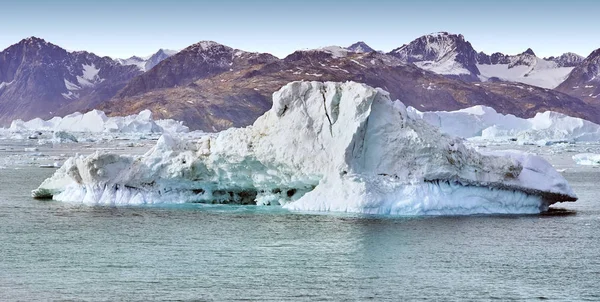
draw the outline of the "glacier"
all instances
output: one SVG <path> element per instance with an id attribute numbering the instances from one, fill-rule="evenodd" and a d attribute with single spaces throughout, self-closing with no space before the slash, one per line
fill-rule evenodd
<path id="1" fill-rule="evenodd" d="M 88 156 L 71 157 L 31 194 L 36 198 L 52 198 L 59 201 L 99 205 L 133 205 L 163 203 L 224 203 L 270 205 L 281 205 L 288 210 L 307 211 L 331 211 L 376 214 L 411 215 L 444 215 L 540 213 L 556 202 L 575 201 L 577 197 L 564 178 L 547 162 L 539 156 L 513 151 L 482 153 L 466 146 L 461 139 L 444 134 L 421 119 L 412 117 L 400 101 L 392 101 L 387 92 L 358 83 L 312 82 L 291 82 L 273 94 L 273 107 L 247 128 L 232 128 L 216 134 L 208 134 L 196 140 L 185 140 L 169 134 L 162 135 L 152 149 L 140 157 L 97 152 Z"/>
<path id="2" fill-rule="evenodd" d="M 583 119 L 569 116 L 561 113 L 550 111 L 538 113 L 532 118 L 526 119 L 517 117 L 513 115 L 502 115 L 490 107 L 478 105 L 469 108 L 453 111 L 442 111 L 422 112 L 412 107 L 407 107 L 407 112 L 412 118 L 421 119 L 432 125 L 441 129 L 444 133 L 474 140 L 497 141 L 515 140 L 520 144 L 547 145 L 558 143 L 600 142 L 600 125 Z"/>

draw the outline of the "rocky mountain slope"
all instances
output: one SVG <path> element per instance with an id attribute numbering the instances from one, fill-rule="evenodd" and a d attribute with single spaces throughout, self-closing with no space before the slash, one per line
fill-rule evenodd
<path id="1" fill-rule="evenodd" d="M 600 105 L 600 49 L 597 49 L 590 54 L 581 64 L 572 71 L 567 79 L 555 89 L 581 99 L 590 104 Z"/>
<path id="2" fill-rule="evenodd" d="M 188 85 L 196 80 L 217 75 L 227 71 L 234 71 L 242 69 L 252 65 L 267 63 L 278 59 L 273 55 L 262 53 L 252 53 L 239 50 L 210 41 L 202 41 L 186 48 L 178 53 L 166 59 L 147 72 L 131 80 L 117 95 L 118 98 L 124 98 L 131 97 L 158 89 L 169 88 Z"/>
<path id="3" fill-rule="evenodd" d="M 103 105 L 101 109 L 113 114 L 129 114 L 148 108 L 159 118 L 172 118 L 183 121 L 193 129 L 216 131 L 235 126 L 246 126 L 271 107 L 271 94 L 287 83 L 298 80 L 343 81 L 351 80 L 382 88 L 390 92 L 392 97 L 421 110 L 454 110 L 480 104 L 492 106 L 502 113 L 509 113 L 528 118 L 540 111 L 551 110 L 598 121 L 600 111 L 576 98 L 546 89 L 516 83 L 470 83 L 442 76 L 405 63 L 397 57 L 376 52 L 364 53 L 342 52 L 328 48 L 314 50 L 298 51 L 281 60 L 276 59 L 262 60 L 254 64 L 230 65 L 236 68 L 208 69 L 213 73 L 193 79 L 185 74 L 183 80 L 174 85 L 172 79 L 155 78 L 156 82 L 150 89 L 140 89 L 135 93 L 124 90 L 112 101 Z M 160 69 L 173 70 L 188 57 L 197 57 L 195 52 L 182 52 L 160 63 L 152 72 Z M 204 53 L 203 62 L 218 62 L 223 58 L 222 52 Z M 231 49 L 221 45 L 212 45 L 217 49 Z M 145 78 L 146 74 L 135 79 Z"/>
<path id="4" fill-rule="evenodd" d="M 109 99 L 118 91 L 125 86 L 130 79 L 141 73 L 135 66 L 123 66 L 107 57 L 100 57 L 88 52 L 69 52 L 42 39 L 31 37 L 9 47 L 0 53 L 0 124 L 6 124 L 15 118 L 28 119 L 39 117 L 44 118 L 71 113 L 78 110 L 84 110 L 95 107 L 100 103 Z"/>

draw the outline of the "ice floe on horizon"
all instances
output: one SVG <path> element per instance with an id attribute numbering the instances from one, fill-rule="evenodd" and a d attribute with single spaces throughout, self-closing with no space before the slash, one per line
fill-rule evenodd
<path id="1" fill-rule="evenodd" d="M 411 106 L 407 110 L 410 116 L 417 119 L 421 119 L 438 128 L 444 133 L 474 140 L 495 141 L 506 141 L 513 140 L 520 144 L 549 145 L 559 143 L 600 142 L 600 125 L 583 119 L 569 116 L 561 113 L 549 111 L 538 113 L 532 118 L 526 119 L 510 115 L 500 114 L 490 107 L 478 105 L 468 108 L 455 111 L 443 111 L 421 112 Z"/>

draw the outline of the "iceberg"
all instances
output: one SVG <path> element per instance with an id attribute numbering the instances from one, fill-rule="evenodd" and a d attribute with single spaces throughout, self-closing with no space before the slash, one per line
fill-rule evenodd
<path id="1" fill-rule="evenodd" d="M 36 118 L 26 122 L 20 119 L 13 121 L 7 130 L 11 132 L 30 131 L 52 131 L 96 133 L 161 133 L 165 132 L 176 133 L 186 133 L 190 130 L 182 122 L 168 119 L 164 120 L 153 120 L 151 110 L 143 110 L 139 114 L 121 117 L 107 117 L 103 111 L 93 110 L 83 114 L 78 112 L 62 117 L 57 117 L 47 120 Z"/>
<path id="2" fill-rule="evenodd" d="M 444 133 L 466 138 L 474 138 L 486 140 L 504 140 L 511 139 L 523 144 L 551 145 L 555 143 L 600 142 L 600 125 L 591 122 L 586 120 L 551 111 L 536 114 L 533 118 L 525 119 L 510 115 L 505 115 L 498 113 L 492 108 L 480 105 L 456 111 L 449 111 L 421 112 L 411 106 L 407 110 L 410 116 L 417 119 L 421 119 L 438 128 Z"/>
<path id="3" fill-rule="evenodd" d="M 291 210 L 306 211 L 334 211 L 376 214 L 411 215 L 441 215 L 493 213 L 540 213 L 556 202 L 575 201 L 577 197 L 566 181 L 550 164 L 540 157 L 515 151 L 483 154 L 464 145 L 461 139 L 444 134 L 421 119 L 412 118 L 401 101 L 392 101 L 387 92 L 358 83 L 310 82 L 301 81 L 288 84 L 273 94 L 273 107 L 250 126 L 226 130 L 217 134 L 206 135 L 195 141 L 179 139 L 169 134 L 162 135 L 152 149 L 142 156 L 129 156 L 98 152 L 91 155 L 69 158 L 53 176 L 45 180 L 32 194 L 34 198 L 50 198 L 66 202 L 109 205 L 131 205 L 161 203 L 221 203 L 279 205 Z"/>
<path id="4" fill-rule="evenodd" d="M 581 153 L 583 154 L 578 154 L 573 156 L 572 158 L 575 162 L 575 163 L 579 165 L 596 166 L 600 165 L 600 154 L 588 153 Z"/>

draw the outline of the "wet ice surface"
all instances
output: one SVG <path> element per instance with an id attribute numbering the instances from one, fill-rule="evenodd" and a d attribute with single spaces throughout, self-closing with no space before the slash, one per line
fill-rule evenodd
<path id="1" fill-rule="evenodd" d="M 87 154 L 101 148 L 125 154 L 141 154 L 152 145 L 153 141 L 119 141 L 38 146 L 34 141 L 0 141 L 0 194 L 0 300 L 87 300 L 96 301 L 119 300 L 338 300 L 496 300 L 598 300 L 597 280 L 600 276 L 600 169 L 590 166 L 576 166 L 571 157 L 579 153 L 600 153 L 600 145 L 528 146 L 486 146 L 487 149 L 519 149 L 537 152 L 561 170 L 579 197 L 579 202 L 555 205 L 568 211 L 555 215 L 443 217 L 412 218 L 331 214 L 319 215 L 288 212 L 277 207 L 190 205 L 151 207 L 92 207 L 31 200 L 28 193 L 55 170 L 38 167 L 78 153 Z M 26 147 L 40 150 L 25 152 Z"/>

